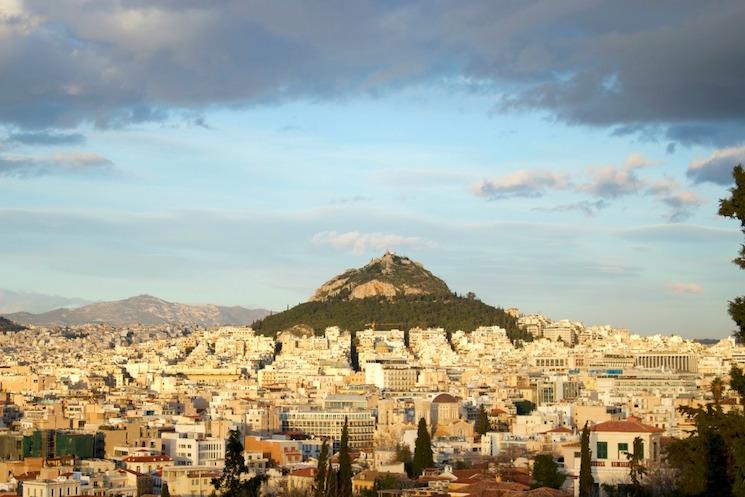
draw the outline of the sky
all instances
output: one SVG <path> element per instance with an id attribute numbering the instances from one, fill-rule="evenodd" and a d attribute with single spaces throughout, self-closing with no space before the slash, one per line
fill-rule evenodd
<path id="1" fill-rule="evenodd" d="M 745 161 L 745 39 L 741 36 L 744 2 L 482 1 L 325 1 L 283 2 L 167 0 L 0 0 L 0 286 L 7 295 L 24 295 L 23 302 L 64 302 L 55 296 L 89 300 L 111 300 L 146 293 L 177 302 L 241 305 L 279 310 L 306 300 L 322 282 L 389 249 L 419 261 L 459 293 L 474 292 L 486 303 L 549 316 L 628 328 L 635 332 L 723 338 L 734 330 L 725 306 L 742 288 L 743 276 L 732 263 L 743 237 L 735 222 L 717 216 L 718 200 L 729 193 L 732 166 Z"/>

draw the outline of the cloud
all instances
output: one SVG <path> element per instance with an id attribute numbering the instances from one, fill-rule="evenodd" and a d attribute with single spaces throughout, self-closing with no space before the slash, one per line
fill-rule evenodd
<path id="1" fill-rule="evenodd" d="M 668 284 L 668 288 L 675 294 L 681 295 L 688 294 L 699 294 L 703 292 L 703 288 L 697 283 L 687 283 L 680 282 Z"/>
<path id="2" fill-rule="evenodd" d="M 714 9 L 694 0 L 683 0 L 672 14 L 667 4 L 644 5 L 644 16 L 639 16 L 640 5 L 623 2 L 509 2 L 444 0 L 435 4 L 424 0 L 400 3 L 383 2 L 259 3 L 230 0 L 211 2 L 160 0 L 105 0 L 83 10 L 77 0 L 57 0 L 53 2 L 13 2 L 12 14 L 0 15 L 0 121 L 26 129 L 73 128 L 85 122 L 104 128 L 167 118 L 184 110 L 199 111 L 217 106 L 261 105 L 300 99 L 327 100 L 363 95 L 379 95 L 412 85 L 449 83 L 492 93 L 499 109 L 543 109 L 565 122 L 599 126 L 656 127 L 678 131 L 674 140 L 693 142 L 745 123 L 745 108 L 740 105 L 745 69 L 730 62 L 745 58 L 740 26 L 745 6 L 736 0 L 724 1 Z"/>
<path id="3" fill-rule="evenodd" d="M 543 170 L 518 170 L 508 175 L 492 179 L 486 179 L 472 186 L 472 192 L 476 195 L 492 200 L 515 197 L 540 197 L 548 190 L 560 190 L 566 188 L 569 184 L 569 175 L 563 172 Z"/>
<path id="4" fill-rule="evenodd" d="M 349 251 L 357 255 L 372 251 L 377 252 L 398 247 L 432 248 L 437 244 L 433 242 L 419 237 L 405 236 L 395 234 L 375 233 L 364 233 L 353 231 L 343 233 L 339 233 L 335 231 L 325 231 L 314 234 L 311 240 L 314 245 L 327 245 L 339 250 Z"/>
<path id="5" fill-rule="evenodd" d="M 739 164 L 745 164 L 745 146 L 736 147 L 721 149 L 716 151 L 708 158 L 694 161 L 690 164 L 687 170 L 687 177 L 697 184 L 708 182 L 720 185 L 729 185 L 733 183 L 732 171 L 734 167 Z"/>
<path id="6" fill-rule="evenodd" d="M 693 213 L 693 209 L 702 203 L 700 198 L 695 192 L 689 191 L 681 191 L 680 185 L 676 180 L 667 179 L 661 179 L 649 185 L 646 190 L 646 194 L 654 196 L 658 200 L 672 209 L 669 218 L 670 222 L 682 222 L 690 218 Z"/>
<path id="7" fill-rule="evenodd" d="M 576 189 L 580 192 L 584 192 L 600 198 L 612 199 L 631 194 L 639 193 L 646 183 L 636 175 L 636 170 L 648 167 L 655 164 L 639 154 L 631 154 L 622 167 L 611 166 L 595 167 L 589 169 L 588 172 L 591 178 L 590 183 L 579 184 Z"/>
<path id="8" fill-rule="evenodd" d="M 669 218 L 670 222 L 681 222 L 685 221 L 691 217 L 693 209 L 701 204 L 701 200 L 694 192 L 688 191 L 680 191 L 682 192 L 673 193 L 666 195 L 659 196 L 660 201 L 672 208 L 672 211 Z"/>
<path id="9" fill-rule="evenodd" d="M 85 136 L 80 133 L 64 133 L 40 131 L 36 132 L 14 133 L 9 135 L 6 141 L 27 145 L 55 146 L 74 145 L 78 145 L 85 142 Z"/>
<path id="10" fill-rule="evenodd" d="M 58 153 L 45 157 L 34 157 L 4 154 L 0 156 L 0 176 L 23 178 L 29 178 L 49 175 L 110 172 L 114 170 L 112 161 L 95 153 L 85 152 L 75 152 L 73 153 Z"/>
<path id="11" fill-rule="evenodd" d="M 557 205 L 552 207 L 537 207 L 532 210 L 558 212 L 578 211 L 588 216 L 593 216 L 599 211 L 605 209 L 611 205 L 608 202 L 602 199 L 594 201 L 585 200 L 573 203 Z"/>

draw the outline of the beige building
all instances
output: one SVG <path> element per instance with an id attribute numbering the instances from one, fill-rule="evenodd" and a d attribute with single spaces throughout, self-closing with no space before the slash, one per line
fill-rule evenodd
<path id="1" fill-rule="evenodd" d="M 631 417 L 622 421 L 609 421 L 597 424 L 590 428 L 591 465 L 593 478 L 598 489 L 600 497 L 605 495 L 601 488 L 603 484 L 612 485 L 629 482 L 630 463 L 627 454 L 633 452 L 634 441 L 638 436 L 642 441 L 642 463 L 646 468 L 653 467 L 661 461 L 660 439 L 663 429 L 643 424 L 638 418 Z M 569 444 L 563 451 L 565 466 L 568 475 L 577 481 L 580 469 L 580 448 L 575 444 Z M 575 497 L 579 495 L 579 488 L 575 484 L 574 493 Z"/>
<path id="2" fill-rule="evenodd" d="M 81 495 L 81 489 L 80 482 L 72 479 L 60 479 L 51 480 L 28 480 L 23 482 L 23 497 L 58 497 L 77 496 Z"/>
<path id="3" fill-rule="evenodd" d="M 167 466 L 163 468 L 162 481 L 168 485 L 169 494 L 181 497 L 203 497 L 208 496 L 217 490 L 212 483 L 212 478 L 219 478 L 222 471 L 214 467 L 200 466 Z"/>

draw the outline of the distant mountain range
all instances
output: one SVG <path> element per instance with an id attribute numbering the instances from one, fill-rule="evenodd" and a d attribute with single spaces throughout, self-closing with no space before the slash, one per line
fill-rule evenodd
<path id="1" fill-rule="evenodd" d="M 440 326 L 450 332 L 458 330 L 471 331 L 480 326 L 496 325 L 505 329 L 512 340 L 531 340 L 532 336 L 517 327 L 516 318 L 500 308 L 483 303 L 472 294 L 467 297 L 459 296 L 452 292 L 443 280 L 435 276 L 421 264 L 410 259 L 389 252 L 358 269 L 350 269 L 324 283 L 314 294 L 310 301 L 296 306 L 286 311 L 271 315 L 253 324 L 254 329 L 263 334 L 269 334 L 288 329 L 312 329 L 319 333 L 326 327 L 334 325 L 350 330 L 361 330 L 370 327 L 408 329 L 416 327 Z"/>
<path id="2" fill-rule="evenodd" d="M 148 295 L 142 295 L 118 301 L 99 302 L 72 309 L 60 308 L 37 314 L 22 312 L 6 314 L 6 318 L 21 325 L 52 326 L 80 325 L 90 323 L 104 323 L 116 326 L 123 326 L 139 324 L 148 325 L 175 324 L 192 324 L 204 326 L 232 325 L 248 325 L 271 314 L 271 311 L 263 309 L 249 309 L 238 306 L 196 305 L 173 303 Z"/>
<path id="3" fill-rule="evenodd" d="M 0 289 L 0 314 L 5 314 L 18 312 L 41 313 L 60 308 L 73 308 L 92 303 L 90 301 L 78 298 L 73 298 L 30 292 L 21 292 L 4 289 Z"/>

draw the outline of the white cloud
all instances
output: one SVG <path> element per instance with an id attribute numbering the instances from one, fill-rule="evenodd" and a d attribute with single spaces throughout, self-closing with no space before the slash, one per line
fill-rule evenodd
<path id="1" fill-rule="evenodd" d="M 537 170 L 518 170 L 508 175 L 497 178 L 484 180 L 472 187 L 472 191 L 475 195 L 493 199 L 516 197 L 540 197 L 548 190 L 558 190 L 565 189 L 569 184 L 569 174 L 559 171 Z"/>
<path id="2" fill-rule="evenodd" d="M 602 198 L 614 198 L 637 193 L 646 186 L 646 182 L 636 175 L 636 170 L 652 166 L 656 163 L 649 160 L 640 154 L 634 153 L 629 156 L 622 167 L 611 166 L 593 167 L 588 170 L 591 178 L 590 182 L 578 185 L 576 191 L 588 193 L 594 196 Z"/>
<path id="3" fill-rule="evenodd" d="M 745 164 L 745 146 L 741 146 L 717 150 L 707 158 L 694 161 L 688 166 L 687 175 L 694 183 L 701 183 L 708 182 L 721 185 L 729 185 L 733 182 L 732 173 L 732 169 L 739 164 Z"/>
<path id="4" fill-rule="evenodd" d="M 672 292 L 679 295 L 688 294 L 699 294 L 703 292 L 703 288 L 697 283 L 692 283 L 678 282 L 669 284 L 668 287 Z"/>
<path id="5" fill-rule="evenodd" d="M 338 250 L 344 250 L 349 251 L 356 255 L 371 251 L 381 251 L 398 247 L 420 247 L 430 248 L 436 245 L 434 242 L 418 237 L 381 233 L 363 233 L 356 231 L 341 233 L 334 231 L 323 231 L 315 234 L 311 240 L 313 244 L 330 246 Z"/>

